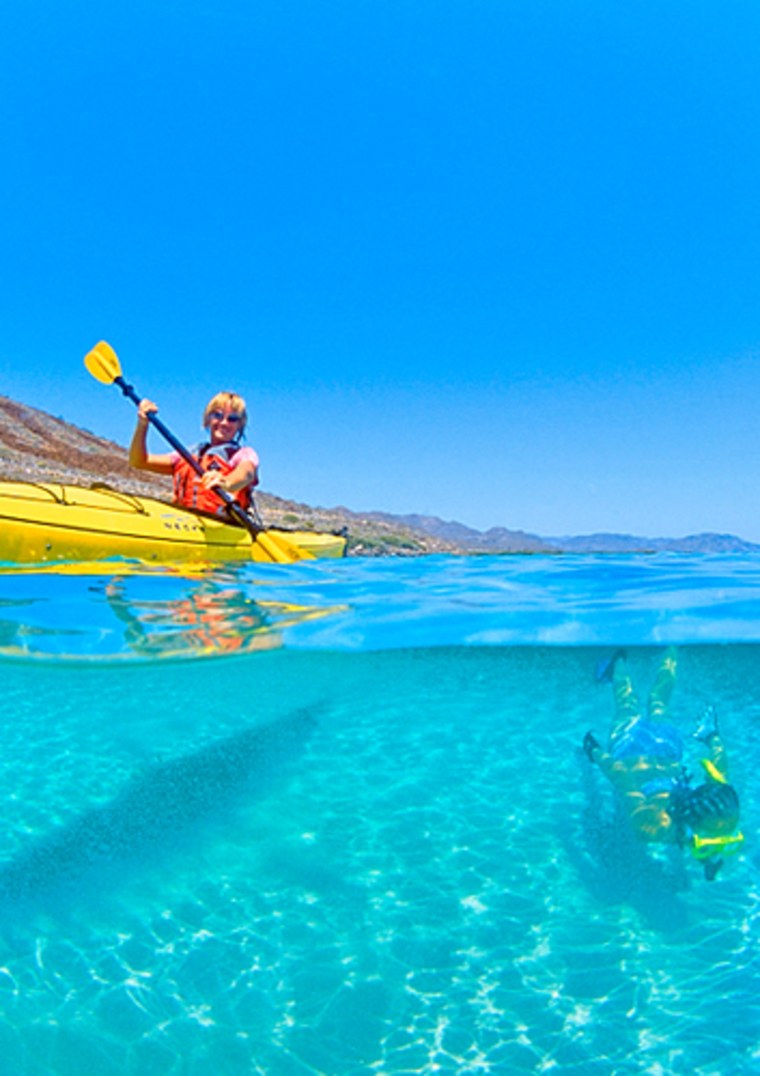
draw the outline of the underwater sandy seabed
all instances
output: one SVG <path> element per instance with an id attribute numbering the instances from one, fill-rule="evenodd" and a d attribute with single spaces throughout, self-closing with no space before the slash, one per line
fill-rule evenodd
<path id="1" fill-rule="evenodd" d="M 0 841 L 0 1072 L 92 1074 L 534 1072 L 593 1073 L 750 1073 L 760 1066 L 757 797 L 760 768 L 758 649 L 752 646 L 681 647 L 672 718 L 687 736 L 706 704 L 716 705 L 742 803 L 746 849 L 710 884 L 683 854 L 651 855 L 628 837 L 601 777 L 578 751 L 588 727 L 603 737 L 612 716 L 609 689 L 594 683 L 595 648 L 441 648 L 353 654 L 277 651 L 235 659 L 131 666 L 4 663 L 0 755 L 6 819 Z M 632 675 L 645 696 L 661 652 L 643 647 L 630 653 Z"/>

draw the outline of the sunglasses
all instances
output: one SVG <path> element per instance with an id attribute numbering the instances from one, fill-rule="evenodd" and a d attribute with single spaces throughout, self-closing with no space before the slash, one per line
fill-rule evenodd
<path id="1" fill-rule="evenodd" d="M 228 421 L 236 424 L 242 422 L 242 415 L 236 412 L 225 413 L 219 410 L 214 410 L 209 413 L 209 420 L 219 421 L 220 422 L 226 419 Z"/>

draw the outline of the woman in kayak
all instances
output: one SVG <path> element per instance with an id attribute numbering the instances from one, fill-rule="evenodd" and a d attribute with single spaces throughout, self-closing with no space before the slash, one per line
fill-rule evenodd
<path id="1" fill-rule="evenodd" d="M 641 714 L 627 669 L 625 650 L 618 650 L 597 675 L 597 679 L 611 682 L 615 701 L 615 718 L 607 750 L 603 749 L 592 733 L 588 731 L 583 742 L 583 749 L 590 761 L 598 766 L 615 788 L 637 835 L 643 840 L 688 847 L 694 857 L 702 862 L 706 879 L 713 880 L 722 865 L 721 856 L 739 851 L 744 838 L 737 830 L 739 815 L 739 797 L 727 778 L 727 761 L 714 710 L 709 707 L 693 737 L 703 745 L 699 761 L 705 772 L 705 783 L 693 788 L 690 784 L 691 778 L 682 763 L 684 744 L 679 730 L 665 720 L 669 701 L 675 684 L 676 656 L 672 648 L 666 652 L 649 696 L 646 716 Z"/>
<path id="2" fill-rule="evenodd" d="M 202 425 L 208 432 L 208 439 L 192 450 L 204 473 L 201 477 L 178 453 L 154 454 L 147 451 L 148 416 L 158 411 L 157 405 L 147 399 L 141 400 L 138 409 L 137 425 L 130 445 L 129 462 L 133 467 L 161 474 L 173 475 L 174 502 L 183 506 L 217 514 L 223 513 L 226 507 L 214 491 L 217 487 L 232 495 L 245 510 L 251 509 L 252 491 L 258 483 L 259 459 L 254 449 L 240 444 L 248 420 L 244 398 L 232 392 L 220 392 L 210 400 L 204 411 Z"/>

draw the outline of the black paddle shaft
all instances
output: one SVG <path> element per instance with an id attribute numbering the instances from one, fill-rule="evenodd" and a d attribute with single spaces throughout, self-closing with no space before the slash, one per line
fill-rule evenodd
<path id="1" fill-rule="evenodd" d="M 148 413 L 147 418 L 150 423 L 193 469 L 201 477 L 204 473 L 203 469 L 195 458 L 154 413 Z M 218 487 L 214 487 L 213 491 L 225 504 L 229 512 L 255 537 L 259 534 L 261 530 L 248 515 L 240 504 L 228 491 Z M 125 396 L 131 400 L 139 407 L 141 399 L 132 386 L 125 381 L 120 375 L 113 380 Z"/>

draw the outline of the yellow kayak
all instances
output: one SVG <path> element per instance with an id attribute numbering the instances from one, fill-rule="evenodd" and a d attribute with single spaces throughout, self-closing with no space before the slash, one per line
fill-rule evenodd
<path id="1" fill-rule="evenodd" d="M 319 532 L 265 529 L 260 544 L 242 527 L 152 498 L 128 494 L 100 485 L 87 488 L 71 485 L 0 481 L 0 562 L 27 564 L 55 561 L 99 560 L 118 556 L 156 562 L 197 561 L 271 561 L 264 538 L 287 547 L 295 546 L 307 556 L 338 558 L 345 554 L 345 535 Z"/>

